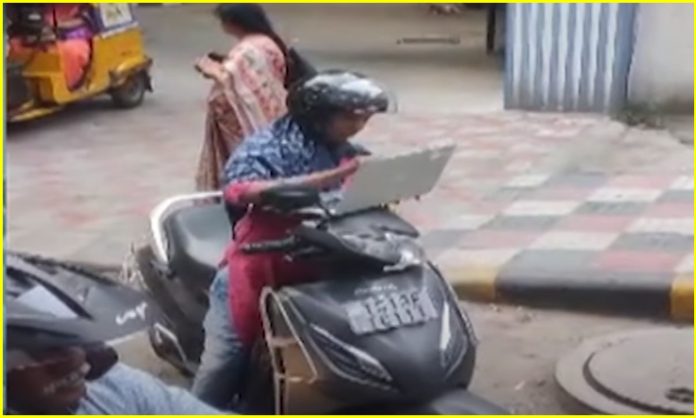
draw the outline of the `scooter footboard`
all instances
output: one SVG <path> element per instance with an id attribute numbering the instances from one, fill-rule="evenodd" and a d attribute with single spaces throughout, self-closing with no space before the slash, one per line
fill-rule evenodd
<path id="1" fill-rule="evenodd" d="M 341 404 L 324 393 L 320 388 L 322 382 L 317 380 L 317 372 L 305 348 L 297 337 L 297 333 L 289 319 L 278 294 L 269 288 L 265 288 L 261 297 L 261 310 L 267 349 L 266 353 L 272 369 L 273 381 L 273 403 L 275 407 L 275 413 L 280 415 L 293 414 L 316 414 L 334 410 Z M 274 412 L 264 408 L 265 413 Z"/>
<path id="2" fill-rule="evenodd" d="M 338 411 L 337 414 L 344 415 L 507 415 L 511 413 L 503 408 L 464 389 L 453 389 L 436 398 L 426 402 L 415 404 L 401 404 L 379 405 L 364 406 L 357 408 L 349 408 Z"/>

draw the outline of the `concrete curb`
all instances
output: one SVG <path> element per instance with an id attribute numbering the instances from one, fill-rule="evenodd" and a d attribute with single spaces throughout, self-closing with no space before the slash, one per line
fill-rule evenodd
<path id="1" fill-rule="evenodd" d="M 694 284 L 693 275 L 683 274 L 674 278 L 672 282 L 662 284 L 638 282 L 585 282 L 548 279 L 540 279 L 536 277 L 520 277 L 515 280 L 500 280 L 499 270 L 491 267 L 471 266 L 462 268 L 452 267 L 442 269 L 442 273 L 448 280 L 460 298 L 474 301 L 504 303 L 599 312 L 609 312 L 666 319 L 670 319 L 676 322 L 693 322 L 694 304 Z M 122 266 L 116 265 L 98 264 L 81 261 L 68 261 L 87 269 L 109 276 L 117 276 Z"/>
<path id="2" fill-rule="evenodd" d="M 608 312 L 636 316 L 669 319 L 676 322 L 693 322 L 694 302 L 693 290 L 694 286 L 693 275 L 679 275 L 670 282 L 660 283 L 656 282 L 609 280 L 593 280 L 579 281 L 559 280 L 551 276 L 546 277 L 520 276 L 513 279 L 507 277 L 503 281 L 497 269 L 481 267 L 447 267 L 442 271 L 457 293 L 460 298 L 473 301 L 504 303 L 598 312 Z"/>

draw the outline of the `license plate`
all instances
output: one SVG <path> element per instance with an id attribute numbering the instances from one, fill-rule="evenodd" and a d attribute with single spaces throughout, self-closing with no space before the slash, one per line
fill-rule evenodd
<path id="1" fill-rule="evenodd" d="M 432 300 L 426 291 L 422 290 L 413 290 L 415 291 L 396 292 L 385 294 L 370 296 L 360 300 L 348 302 L 344 306 L 348 316 L 351 328 L 355 334 L 361 335 L 423 323 L 437 318 L 437 313 Z"/>

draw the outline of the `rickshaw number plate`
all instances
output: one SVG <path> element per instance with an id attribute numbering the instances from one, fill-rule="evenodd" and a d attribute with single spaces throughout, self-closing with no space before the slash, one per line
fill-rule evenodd
<path id="1" fill-rule="evenodd" d="M 358 335 L 368 334 L 423 323 L 434 319 L 438 317 L 433 301 L 426 291 L 422 290 L 411 290 L 413 291 L 396 292 L 385 294 L 370 296 L 360 300 L 348 302 L 344 304 L 352 331 Z"/>
<path id="2" fill-rule="evenodd" d="M 101 20 L 106 30 L 117 28 L 132 23 L 134 20 L 130 5 L 126 3 L 101 3 L 99 9 Z"/>

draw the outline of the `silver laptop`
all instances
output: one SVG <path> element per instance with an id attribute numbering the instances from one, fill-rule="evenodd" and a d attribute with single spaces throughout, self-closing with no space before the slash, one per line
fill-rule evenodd
<path id="1" fill-rule="evenodd" d="M 447 143 L 388 157 L 370 157 L 363 160 L 359 169 L 348 184 L 341 191 L 339 196 L 334 196 L 331 202 L 327 204 L 330 212 L 334 215 L 339 215 L 366 209 L 423 195 L 431 191 L 437 183 L 453 154 L 456 147 L 453 143 Z"/>

